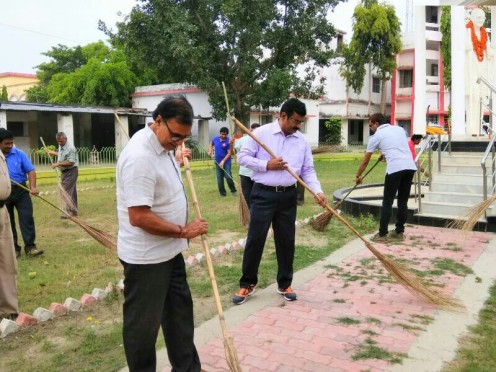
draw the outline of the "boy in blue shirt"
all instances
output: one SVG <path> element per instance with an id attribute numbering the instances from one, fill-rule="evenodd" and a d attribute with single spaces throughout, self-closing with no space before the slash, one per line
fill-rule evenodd
<path id="1" fill-rule="evenodd" d="M 237 195 L 231 172 L 231 153 L 232 155 L 231 147 L 228 135 L 229 131 L 227 127 L 221 127 L 219 136 L 214 137 L 208 148 L 208 155 L 212 158 L 212 151 L 214 152 L 214 156 L 218 188 L 219 192 L 222 197 L 226 197 L 226 190 L 224 184 L 224 178 L 226 179 L 229 189 L 234 196 Z"/>

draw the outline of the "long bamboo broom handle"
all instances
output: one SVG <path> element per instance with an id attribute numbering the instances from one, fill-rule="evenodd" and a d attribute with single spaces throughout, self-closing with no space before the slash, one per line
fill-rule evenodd
<path id="1" fill-rule="evenodd" d="M 114 115 L 117 120 L 120 127 L 123 133 L 124 133 L 128 140 L 130 139 L 129 135 L 126 131 L 123 124 L 120 119 L 116 112 L 114 110 Z"/>
<path id="2" fill-rule="evenodd" d="M 205 254 L 209 274 L 213 290 L 218 313 L 222 331 L 225 337 L 227 334 L 227 328 L 225 324 L 225 320 L 223 311 L 218 290 L 211 256 L 209 251 L 207 239 L 205 234 L 201 234 L 201 238 L 202 244 Z M 186 171 L 186 175 L 191 192 L 194 207 L 197 218 L 202 218 L 193 180 L 190 166 L 189 161 L 186 156 L 183 156 L 183 163 Z M 183 142 L 182 148 L 184 151 L 185 147 Z"/>
<path id="3" fill-rule="evenodd" d="M 368 246 L 371 245 L 355 228 L 334 209 L 327 204 L 323 207 L 326 209 L 339 219 L 342 222 L 361 240 Z M 254 139 L 273 159 L 278 157 L 264 144 L 237 119 L 233 117 L 235 125 L 242 131 L 247 134 Z M 287 171 L 318 200 L 320 200 L 320 198 L 290 167 L 285 170 Z"/>
<path id="4" fill-rule="evenodd" d="M 231 132 L 231 136 L 235 135 L 234 134 L 233 129 L 233 122 L 230 110 L 227 93 L 226 87 L 224 82 L 222 82 L 222 84 L 224 95 L 226 106 L 227 113 L 227 117 L 229 122 Z M 234 152 L 234 147 L 232 147 L 232 155 L 234 155 L 235 151 Z"/>
<path id="5" fill-rule="evenodd" d="M 403 287 L 422 300 L 435 305 L 453 309 L 460 309 L 464 307 L 457 301 L 439 292 L 432 291 L 419 281 L 415 275 L 411 274 L 408 270 L 397 263 L 388 259 L 380 252 L 368 241 L 345 219 L 335 210 L 328 205 L 330 204 L 325 204 L 324 208 L 330 212 L 356 235 L 359 239 L 363 241 L 365 245 L 382 263 L 389 272 Z M 276 158 L 275 154 L 260 141 L 255 135 L 245 128 L 243 124 L 234 118 L 235 123 L 241 130 L 249 135 L 274 158 Z M 288 168 L 286 170 L 318 200 L 321 200 L 318 196 L 295 172 Z"/>
<path id="6" fill-rule="evenodd" d="M 39 198 L 47 203 L 53 207 L 57 209 L 63 213 L 64 215 L 69 216 L 69 214 L 61 208 L 43 197 L 39 195 L 31 194 Z M 14 184 L 31 193 L 31 190 L 27 187 L 11 179 L 10 181 Z"/>
<path id="7" fill-rule="evenodd" d="M 55 168 L 53 169 L 56 175 L 57 184 L 58 183 L 60 183 L 59 174 L 57 168 Z M 42 137 L 40 137 L 40 139 L 46 152 L 47 147 Z M 52 166 L 54 163 L 50 154 L 47 153 L 51 164 Z"/>

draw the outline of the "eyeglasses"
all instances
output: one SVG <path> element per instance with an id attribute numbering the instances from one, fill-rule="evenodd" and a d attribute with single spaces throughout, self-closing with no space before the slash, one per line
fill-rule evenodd
<path id="1" fill-rule="evenodd" d="M 192 137 L 190 136 L 192 135 L 182 135 L 171 131 L 168 125 L 167 121 L 162 119 L 169 132 L 171 141 L 174 142 L 184 141 Z"/>
<path id="2" fill-rule="evenodd" d="M 302 124 L 306 121 L 304 120 L 299 120 L 292 117 L 288 118 L 296 124 Z"/>

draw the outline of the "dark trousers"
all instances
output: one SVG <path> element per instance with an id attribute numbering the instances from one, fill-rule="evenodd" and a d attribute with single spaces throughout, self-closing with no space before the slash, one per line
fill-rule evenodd
<path id="1" fill-rule="evenodd" d="M 78 175 L 78 167 L 73 167 L 62 172 L 61 182 L 62 186 L 67 193 L 70 197 L 72 201 L 72 205 L 67 205 L 66 208 L 67 213 L 73 215 L 78 216 L 77 199 L 77 190 L 76 186 Z"/>
<path id="2" fill-rule="evenodd" d="M 250 207 L 250 196 L 252 189 L 254 183 L 251 178 L 243 175 L 240 175 L 240 182 L 243 195 L 248 207 L 249 209 Z"/>
<path id="3" fill-rule="evenodd" d="M 382 237 L 388 233 L 388 226 L 392 212 L 392 208 L 394 200 L 397 194 L 397 207 L 396 226 L 395 231 L 398 233 L 403 233 L 405 224 L 407 219 L 408 205 L 408 200 L 410 196 L 410 191 L 415 170 L 404 170 L 386 175 L 384 185 L 384 190 L 382 207 L 381 212 L 379 233 Z"/>
<path id="4" fill-rule="evenodd" d="M 173 371 L 183 371 L 187 372 L 200 371 L 201 367 L 199 357 L 194 342 L 193 304 L 189 287 L 186 278 L 186 274 L 183 256 L 180 254 L 169 261 L 157 264 L 129 264 L 121 261 L 124 268 L 124 299 L 123 312 L 124 316 L 123 329 L 124 346 L 127 361 L 130 371 L 149 372 L 156 372 L 156 353 L 155 346 L 160 326 L 162 327 L 169 359 Z"/>
<path id="5" fill-rule="evenodd" d="M 283 192 L 269 191 L 262 188 L 259 184 L 255 183 L 252 188 L 250 213 L 251 215 L 246 244 L 243 257 L 242 270 L 242 276 L 240 280 L 240 287 L 246 288 L 251 284 L 256 285 L 258 281 L 258 272 L 268 231 L 271 224 L 274 232 L 276 255 L 278 264 L 277 281 L 279 288 L 285 289 L 291 285 L 293 277 L 293 264 L 295 248 L 295 238 L 296 200 L 297 192 L 295 187 Z"/>
<path id="6" fill-rule="evenodd" d="M 297 186 L 297 205 L 303 205 L 304 203 L 304 199 L 305 187 L 298 183 Z"/>
<path id="7" fill-rule="evenodd" d="M 223 169 L 219 167 L 220 166 L 216 163 L 215 165 L 216 169 L 216 174 L 218 189 L 220 194 L 224 196 L 226 195 L 226 190 L 224 184 L 224 177 L 232 194 L 233 193 L 237 191 L 236 190 L 233 180 L 231 170 L 231 164 L 224 164 Z"/>
<path id="8" fill-rule="evenodd" d="M 35 226 L 33 214 L 33 206 L 30 194 L 29 192 L 18 186 L 12 184 L 12 190 L 10 195 L 5 204 L 9 214 L 15 249 L 18 253 L 22 250 L 18 242 L 18 237 L 15 220 L 14 209 L 17 210 L 19 225 L 24 245 L 25 252 L 27 253 L 36 247 L 35 241 L 36 239 Z M 26 182 L 22 184 L 26 187 Z"/>

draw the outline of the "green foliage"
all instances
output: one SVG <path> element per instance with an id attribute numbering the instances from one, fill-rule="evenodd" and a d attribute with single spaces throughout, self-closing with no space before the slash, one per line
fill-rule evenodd
<path id="1" fill-rule="evenodd" d="M 396 56 L 401 50 L 401 24 L 392 5 L 385 3 L 379 4 L 377 0 L 365 0 L 355 7 L 353 18 L 353 35 L 349 46 L 342 49 L 343 64 L 344 66 L 341 70 L 342 75 L 347 81 L 348 86 L 358 93 L 362 90 L 365 74 L 365 65 L 370 62 L 376 71 L 377 76 L 384 85 L 386 81 L 390 80 L 396 66 Z M 381 89 L 381 111 L 385 112 L 385 89 Z"/>
<path id="2" fill-rule="evenodd" d="M 123 49 L 129 57 L 133 68 L 143 71 L 147 69 L 155 72 L 155 83 L 193 83 L 208 94 L 214 117 L 220 119 L 227 117 L 222 82 L 225 82 L 234 114 L 244 120 L 252 106 L 266 108 L 279 105 L 292 91 L 303 97 L 312 97 L 320 95 L 322 90 L 321 82 L 314 83 L 317 71 L 322 66 L 328 65 L 335 52 L 329 45 L 335 34 L 333 26 L 327 19 L 328 14 L 341 0 L 270 1 L 262 0 L 245 1 L 233 0 L 200 0 L 196 1 L 145 0 L 135 7 L 126 21 L 117 24 L 117 32 L 110 31 L 103 22 L 99 26 L 111 39 L 113 45 Z M 300 76 L 297 72 L 297 68 L 304 65 L 310 67 Z"/>
<path id="3" fill-rule="evenodd" d="M 442 6 L 441 9 L 440 30 L 442 35 L 441 42 L 441 52 L 443 60 L 444 70 L 444 87 L 451 91 L 451 6 Z"/>
<path id="4" fill-rule="evenodd" d="M 7 88 L 4 84 L 2 87 L 0 98 L 0 101 L 4 101 L 4 102 L 8 101 L 8 95 Z"/>
<path id="5" fill-rule="evenodd" d="M 70 48 L 60 45 L 45 53 L 52 61 L 38 65 L 39 70 L 37 75 L 41 83 L 27 91 L 27 100 L 33 102 L 43 102 L 65 104 L 113 106 L 130 106 L 129 95 L 139 83 L 139 79 L 132 71 L 126 60 L 126 56 L 122 51 L 110 48 L 101 41 L 81 47 Z"/>
<path id="6" fill-rule="evenodd" d="M 342 143 L 341 142 L 342 138 L 341 132 L 342 134 L 342 119 L 339 117 L 333 117 L 325 122 L 324 124 L 327 130 L 327 132 L 325 138 L 326 143 L 333 145 Z"/>
<path id="7" fill-rule="evenodd" d="M 42 158 L 44 158 L 48 159 L 51 155 L 50 155 L 45 151 L 45 147 L 42 147 L 37 150 L 36 150 L 35 154 Z M 54 151 L 56 151 L 58 150 L 56 146 L 54 145 L 50 145 L 46 146 L 46 149 Z"/>

